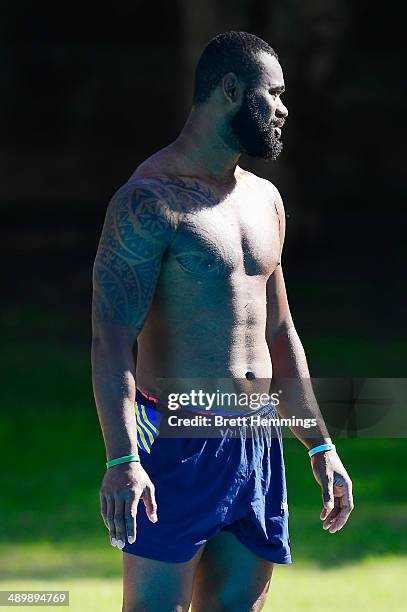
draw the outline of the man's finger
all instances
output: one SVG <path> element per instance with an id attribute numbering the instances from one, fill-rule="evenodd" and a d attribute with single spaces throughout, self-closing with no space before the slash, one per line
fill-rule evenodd
<path id="1" fill-rule="evenodd" d="M 142 498 L 144 502 L 146 508 L 146 512 L 148 517 L 150 521 L 154 523 L 158 521 L 157 510 L 157 505 L 155 497 L 155 489 L 153 484 L 149 483 L 145 488 L 143 492 Z"/>
<path id="2" fill-rule="evenodd" d="M 106 518 L 107 526 L 109 530 L 109 534 L 112 546 L 116 546 L 117 542 L 116 535 L 116 531 L 114 519 L 115 507 L 114 498 L 107 494 L 106 499 Z"/>
<path id="3" fill-rule="evenodd" d="M 328 475 L 322 482 L 322 488 L 323 508 L 320 515 L 321 520 L 324 520 L 333 509 L 334 507 L 333 477 Z"/>
<path id="4" fill-rule="evenodd" d="M 330 528 L 335 522 L 341 510 L 342 505 L 341 502 L 341 498 L 337 496 L 334 501 L 334 507 L 332 511 L 327 515 L 324 521 L 322 526 L 324 530 L 326 530 Z"/>
<path id="5" fill-rule="evenodd" d="M 344 526 L 347 521 L 352 510 L 352 508 L 346 504 L 344 503 L 341 509 L 341 511 L 337 517 L 335 521 L 329 529 L 329 533 L 334 533 L 339 530 Z"/>
<path id="6" fill-rule="evenodd" d="M 137 528 L 136 519 L 137 513 L 137 509 L 140 498 L 140 494 L 134 494 L 126 500 L 125 509 L 125 516 L 126 534 L 129 544 L 133 544 L 136 539 Z"/>
<path id="7" fill-rule="evenodd" d="M 352 511 L 354 506 L 353 504 L 352 485 L 350 481 L 344 483 L 343 490 L 344 492 L 341 498 L 341 508 L 340 512 L 332 525 L 329 530 L 330 533 L 334 533 L 342 528 L 348 520 L 349 516 Z"/>
<path id="8" fill-rule="evenodd" d="M 126 535 L 125 530 L 125 521 L 124 517 L 125 511 L 125 504 L 123 499 L 116 496 L 115 499 L 115 506 L 114 521 L 116 530 L 117 548 L 122 549 L 125 545 L 125 539 Z"/>

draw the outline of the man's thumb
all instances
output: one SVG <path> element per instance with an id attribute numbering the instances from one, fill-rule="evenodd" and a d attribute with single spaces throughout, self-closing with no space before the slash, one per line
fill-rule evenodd
<path id="1" fill-rule="evenodd" d="M 157 511 L 157 504 L 155 498 L 155 493 L 154 486 L 151 484 L 146 486 L 142 497 L 145 505 L 148 517 L 151 522 L 158 522 Z"/>

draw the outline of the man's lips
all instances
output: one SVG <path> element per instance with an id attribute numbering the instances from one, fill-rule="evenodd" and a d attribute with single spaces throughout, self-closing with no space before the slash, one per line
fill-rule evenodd
<path id="1" fill-rule="evenodd" d="M 273 121 L 271 124 L 271 126 L 277 134 L 279 138 L 280 136 L 281 138 L 281 129 L 283 126 L 285 122 L 283 121 L 278 121 L 280 122 Z"/>
<path id="2" fill-rule="evenodd" d="M 280 138 L 282 131 L 281 133 L 281 128 L 277 126 L 274 126 L 275 133 L 276 131 L 277 133 L 277 134 Z"/>

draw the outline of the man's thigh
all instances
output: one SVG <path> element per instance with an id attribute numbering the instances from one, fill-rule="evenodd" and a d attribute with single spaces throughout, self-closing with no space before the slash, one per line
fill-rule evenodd
<path id="1" fill-rule="evenodd" d="M 209 541 L 206 545 L 196 571 L 192 599 L 192 612 L 221 612 L 257 612 L 263 609 L 271 578 L 273 567 L 273 563 L 259 557 L 242 545 L 232 533 L 226 532 L 221 532 L 214 539 Z"/>
<path id="2" fill-rule="evenodd" d="M 203 546 L 191 560 L 183 563 L 171 563 L 153 560 L 123 552 L 123 605 L 122 612 L 181 612 L 187 612 L 191 601 L 193 580 L 196 568 L 203 551 Z"/>

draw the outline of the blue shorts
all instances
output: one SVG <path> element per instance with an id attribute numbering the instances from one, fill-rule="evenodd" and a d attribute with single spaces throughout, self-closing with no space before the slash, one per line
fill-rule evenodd
<path id="1" fill-rule="evenodd" d="M 190 560 L 199 548 L 221 531 L 230 531 L 245 546 L 260 557 L 276 563 L 286 564 L 291 562 L 286 485 L 281 432 L 279 427 L 256 427 L 255 433 L 250 425 L 238 429 L 237 435 L 220 437 L 163 437 L 159 435 L 161 414 L 148 406 L 148 400 L 138 392 L 136 407 L 138 433 L 142 430 L 145 446 L 139 434 L 141 463 L 154 484 L 158 509 L 158 523 L 148 521 L 143 500 L 138 504 L 136 541 L 132 544 L 126 543 L 122 551 L 148 558 L 168 562 L 184 562 Z M 275 407 L 269 403 L 254 413 L 256 417 L 278 417 Z"/>

